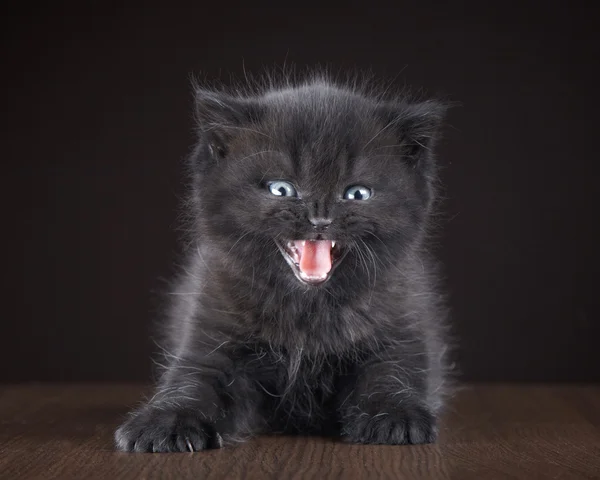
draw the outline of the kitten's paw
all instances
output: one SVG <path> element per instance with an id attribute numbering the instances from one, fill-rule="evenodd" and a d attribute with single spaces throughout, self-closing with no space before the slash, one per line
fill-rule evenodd
<path id="1" fill-rule="evenodd" d="M 117 449 L 124 452 L 190 452 L 199 451 L 211 448 L 221 448 L 223 443 L 221 436 L 210 423 L 203 420 L 193 412 L 179 412 L 168 410 L 146 408 L 133 414 L 126 422 L 117 429 L 114 436 Z"/>
<path id="2" fill-rule="evenodd" d="M 366 413 L 359 413 L 346 419 L 342 429 L 342 436 L 346 441 L 351 443 L 396 445 L 405 444 L 423 444 L 436 442 L 438 432 L 435 417 L 425 409 L 418 407 L 415 407 L 391 413 L 382 413 L 375 415 L 370 415 Z"/>

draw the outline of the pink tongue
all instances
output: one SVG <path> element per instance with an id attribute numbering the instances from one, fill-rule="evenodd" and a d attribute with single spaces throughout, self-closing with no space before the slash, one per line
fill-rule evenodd
<path id="1" fill-rule="evenodd" d="M 332 242 L 329 240 L 319 240 L 315 241 L 307 240 L 304 245 L 300 253 L 300 270 L 307 275 L 321 277 L 325 276 L 331 269 L 332 264 L 331 257 Z"/>

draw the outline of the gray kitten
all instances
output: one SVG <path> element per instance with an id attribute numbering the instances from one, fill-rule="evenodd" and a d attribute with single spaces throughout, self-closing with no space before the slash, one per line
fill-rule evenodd
<path id="1" fill-rule="evenodd" d="M 447 106 L 437 100 L 415 101 L 402 97 L 390 98 L 352 86 L 335 84 L 323 77 L 235 94 L 196 88 L 198 141 L 188 163 L 191 187 L 185 210 L 191 232 L 185 267 L 176 282 L 161 363 L 164 367 L 154 396 L 128 418 L 115 435 L 118 450 L 142 452 L 193 451 L 219 447 L 261 433 L 340 435 L 345 441 L 372 444 L 415 444 L 433 442 L 437 435 L 437 421 L 446 391 L 445 334 L 446 311 L 436 287 L 435 263 L 424 247 L 431 224 L 436 168 L 432 150 Z"/>

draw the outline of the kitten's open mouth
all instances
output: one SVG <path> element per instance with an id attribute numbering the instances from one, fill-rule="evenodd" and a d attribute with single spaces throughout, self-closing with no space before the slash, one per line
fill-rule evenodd
<path id="1" fill-rule="evenodd" d="M 284 243 L 276 242 L 283 256 L 291 267 L 298 279 L 304 283 L 312 285 L 317 285 L 323 283 L 329 279 L 335 268 L 339 263 L 345 254 L 345 250 L 338 242 L 331 240 L 295 240 Z"/>

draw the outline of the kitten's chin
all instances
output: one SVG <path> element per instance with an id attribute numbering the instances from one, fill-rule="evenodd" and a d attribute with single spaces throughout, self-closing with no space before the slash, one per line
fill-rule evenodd
<path id="1" fill-rule="evenodd" d="M 297 279 L 302 283 L 313 286 L 322 285 L 330 279 L 334 270 L 346 254 L 346 250 L 337 242 L 333 240 L 292 240 L 284 243 L 276 240 L 276 243 L 285 260 L 290 266 Z"/>

